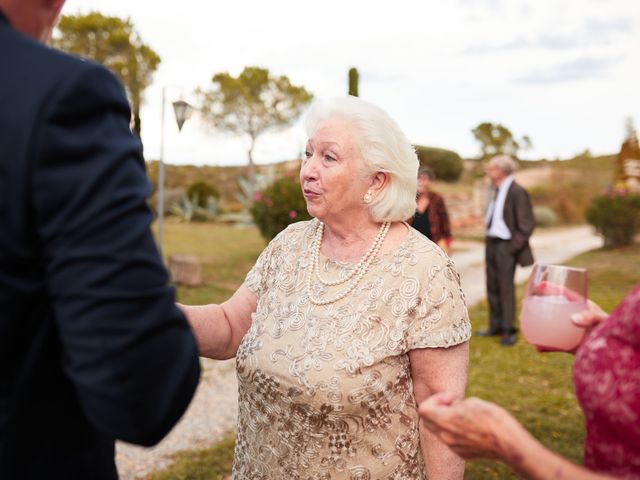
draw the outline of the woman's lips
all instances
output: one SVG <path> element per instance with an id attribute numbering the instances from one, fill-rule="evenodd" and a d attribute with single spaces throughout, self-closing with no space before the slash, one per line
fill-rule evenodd
<path id="1" fill-rule="evenodd" d="M 319 197 L 320 195 L 319 193 L 312 190 L 308 189 L 305 188 L 303 191 L 303 196 L 307 199 L 313 199 Z"/>

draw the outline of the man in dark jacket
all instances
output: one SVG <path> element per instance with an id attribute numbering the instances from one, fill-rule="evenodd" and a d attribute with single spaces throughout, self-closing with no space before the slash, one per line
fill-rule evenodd
<path id="1" fill-rule="evenodd" d="M 150 232 L 152 217 L 145 200 L 150 190 L 139 143 L 129 130 L 130 111 L 123 88 L 105 68 L 44 47 L 65 0 L 0 0 L 0 479 L 117 479 L 114 457 L 115 438 L 148 446 L 159 442 L 185 411 L 200 378 L 197 346 L 185 318 L 174 303 L 174 294 Z"/>
<path id="2" fill-rule="evenodd" d="M 523 266 L 531 265 L 534 260 L 528 241 L 536 225 L 529 196 L 526 190 L 515 182 L 512 174 L 515 169 L 515 161 L 507 155 L 498 155 L 489 160 L 487 174 L 494 187 L 494 194 L 487 211 L 486 222 L 486 269 L 487 291 L 490 310 L 489 329 L 478 333 L 478 335 L 502 335 L 501 343 L 504 347 L 516 344 L 515 313 L 515 294 L 514 279 L 516 264 Z"/>

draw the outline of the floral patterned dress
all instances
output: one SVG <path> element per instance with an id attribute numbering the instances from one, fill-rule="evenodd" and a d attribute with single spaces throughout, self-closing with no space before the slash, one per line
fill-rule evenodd
<path id="1" fill-rule="evenodd" d="M 592 332 L 578 350 L 574 367 L 574 382 L 578 399 L 584 412 L 586 427 L 585 450 L 585 466 L 593 470 L 624 478 L 640 479 L 640 285 L 639 283 L 607 319 Z"/>
<path id="2" fill-rule="evenodd" d="M 418 348 L 449 347 L 469 340 L 471 329 L 458 275 L 451 261 L 437 246 L 413 229 L 399 246 L 376 259 L 353 292 L 337 302 L 322 306 L 310 304 L 306 288 L 312 257 L 314 236 L 318 223 L 316 219 L 291 225 L 270 243 L 247 276 L 245 284 L 259 299 L 252 323 L 238 350 L 236 360 L 239 389 L 239 413 L 233 478 L 237 480 L 253 479 L 305 480 L 318 479 L 399 479 L 414 480 L 424 478 L 424 464 L 419 440 L 418 423 L 408 352 Z M 333 280 L 344 278 L 356 265 L 344 262 L 335 262 L 320 256 L 320 267 L 323 278 Z M 317 279 L 312 284 L 314 298 L 329 298 L 346 285 L 325 288 Z"/>

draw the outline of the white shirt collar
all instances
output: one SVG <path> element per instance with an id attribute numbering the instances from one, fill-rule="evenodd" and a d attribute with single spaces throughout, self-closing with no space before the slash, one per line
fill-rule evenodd
<path id="1" fill-rule="evenodd" d="M 509 176 L 505 178 L 498 188 L 498 192 L 507 191 L 510 187 L 514 180 L 514 176 L 513 175 L 509 175 Z"/>

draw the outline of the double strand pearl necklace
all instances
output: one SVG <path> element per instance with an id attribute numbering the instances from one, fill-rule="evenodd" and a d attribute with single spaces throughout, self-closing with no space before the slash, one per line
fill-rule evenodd
<path id="1" fill-rule="evenodd" d="M 390 222 L 383 222 L 373 243 L 369 249 L 363 256 L 353 270 L 345 277 L 339 280 L 333 281 L 327 281 L 320 276 L 319 260 L 321 245 L 324 229 L 324 225 L 321 221 L 317 228 L 313 245 L 313 250 L 311 262 L 311 270 L 307 279 L 307 283 L 306 287 L 308 297 L 311 303 L 318 306 L 330 304 L 339 301 L 351 292 L 357 285 L 367 272 L 371 264 L 377 255 L 388 232 L 390 227 Z M 311 282 L 314 275 L 324 286 L 338 286 L 351 280 L 346 289 L 327 299 L 323 300 L 315 298 L 312 294 Z"/>

